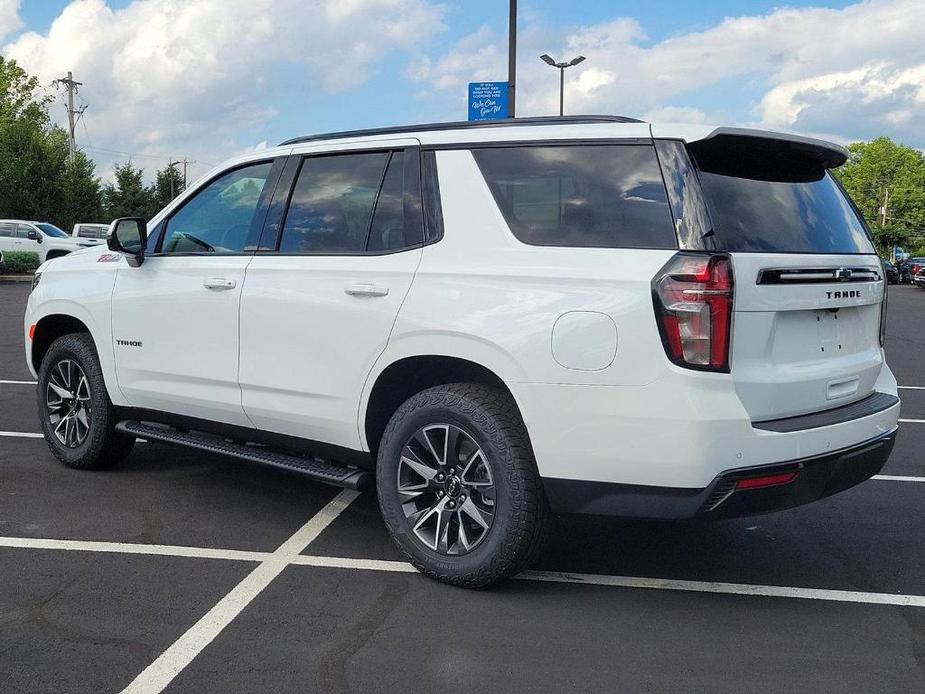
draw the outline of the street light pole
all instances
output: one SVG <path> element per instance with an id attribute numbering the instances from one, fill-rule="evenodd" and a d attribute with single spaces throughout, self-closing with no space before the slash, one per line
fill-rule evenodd
<path id="1" fill-rule="evenodd" d="M 549 54 L 544 54 L 539 57 L 547 64 L 560 70 L 560 104 L 559 115 L 564 116 L 564 72 L 566 68 L 571 67 L 580 63 L 586 59 L 585 57 L 580 55 L 567 62 L 556 62 Z"/>

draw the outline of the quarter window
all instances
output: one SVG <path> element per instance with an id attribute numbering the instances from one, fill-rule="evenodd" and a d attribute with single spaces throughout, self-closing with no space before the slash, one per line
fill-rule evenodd
<path id="1" fill-rule="evenodd" d="M 260 230 L 259 223 L 255 223 L 255 213 L 272 167 L 272 162 L 264 162 L 231 171 L 214 180 L 188 200 L 168 221 L 161 253 L 235 253 L 255 250 Z"/>
<path id="2" fill-rule="evenodd" d="M 319 254 L 357 253 L 365 251 L 372 213 L 389 156 L 389 152 L 376 152 L 310 157 L 303 161 L 292 195 L 284 225 L 279 249 L 281 252 Z M 383 226 L 382 232 L 388 234 L 388 229 Z"/>
<path id="3" fill-rule="evenodd" d="M 532 245 L 581 247 L 676 248 L 677 244 L 666 193 L 654 149 L 651 145 L 603 144 L 599 145 L 531 146 L 498 147 L 473 150 L 473 154 L 508 225 L 519 240 Z"/>

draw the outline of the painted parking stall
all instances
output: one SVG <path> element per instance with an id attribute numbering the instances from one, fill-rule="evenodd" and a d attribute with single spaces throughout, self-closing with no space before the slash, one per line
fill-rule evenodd
<path id="1" fill-rule="evenodd" d="M 549 547 L 536 569 L 491 590 L 473 593 L 435 584 L 418 575 L 395 549 L 383 528 L 374 495 L 339 492 L 286 472 L 153 443 L 137 447 L 127 462 L 111 470 L 84 474 L 58 466 L 38 433 L 34 387 L 22 358 L 20 315 L 29 287 L 3 284 L 0 288 L 0 568 L 10 589 L 4 591 L 1 678 L 12 690 L 247 691 L 270 688 L 276 691 L 393 691 L 408 684 L 408 667 L 395 665 L 412 649 L 421 656 L 413 677 L 420 690 L 434 691 L 466 678 L 474 691 L 546 689 L 665 689 L 755 690 L 774 682 L 790 691 L 916 691 L 925 683 L 908 645 L 925 637 L 925 561 L 914 540 L 925 531 L 925 465 L 920 454 L 925 442 L 925 379 L 903 355 L 925 346 L 925 330 L 912 334 L 907 317 L 921 310 L 921 291 L 891 287 L 887 351 L 902 386 L 902 423 L 894 454 L 878 478 L 817 504 L 772 515 L 703 525 L 679 525 L 574 517 L 558 518 Z M 528 644 L 510 640 L 512 622 L 533 634 Z M 466 610 L 446 610 L 464 598 Z"/>

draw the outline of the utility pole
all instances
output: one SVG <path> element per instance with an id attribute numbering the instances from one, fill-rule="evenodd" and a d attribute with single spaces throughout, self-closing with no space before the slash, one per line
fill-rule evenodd
<path id="1" fill-rule="evenodd" d="M 66 77 L 54 80 L 55 84 L 64 85 L 67 90 L 67 108 L 69 128 L 68 127 L 69 143 L 69 154 L 72 161 L 76 153 L 75 130 L 77 121 L 86 109 L 86 104 L 75 111 L 74 104 L 74 95 L 78 91 L 77 87 L 82 86 L 82 83 L 75 81 L 71 71 L 68 71 Z"/>
<path id="2" fill-rule="evenodd" d="M 184 190 L 186 189 L 187 181 L 187 167 L 190 162 L 186 157 L 182 160 L 172 160 L 168 161 L 168 166 L 170 181 L 170 197 L 172 201 L 177 195 L 175 188 L 173 172 L 173 167 L 183 164 L 183 174 L 182 181 Z"/>
<path id="3" fill-rule="evenodd" d="M 880 209 L 880 223 L 882 229 L 886 226 L 888 218 L 888 211 L 890 199 L 889 185 L 884 185 L 884 194 L 883 203 Z"/>
<path id="4" fill-rule="evenodd" d="M 509 40 L 508 63 L 508 118 L 515 118 L 516 76 L 516 44 L 517 22 L 517 0 L 510 0 L 509 5 Z"/>

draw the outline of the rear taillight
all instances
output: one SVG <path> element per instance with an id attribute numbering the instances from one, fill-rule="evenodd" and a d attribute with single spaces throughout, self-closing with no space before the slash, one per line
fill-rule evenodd
<path id="1" fill-rule="evenodd" d="M 733 273 L 730 256 L 723 254 L 699 254 L 682 252 L 675 255 L 653 280 L 653 296 L 660 333 L 667 355 L 672 362 L 684 367 L 703 370 L 728 372 L 733 301 Z"/>
<path id="2" fill-rule="evenodd" d="M 888 288 L 886 280 L 883 280 L 883 293 L 881 302 L 880 323 L 880 329 L 879 334 L 881 347 L 883 347 L 885 343 L 885 336 L 886 322 L 888 303 Z"/>
<path id="3" fill-rule="evenodd" d="M 912 273 L 913 275 L 918 274 L 921 270 L 921 266 L 918 264 L 913 264 L 912 267 Z"/>

